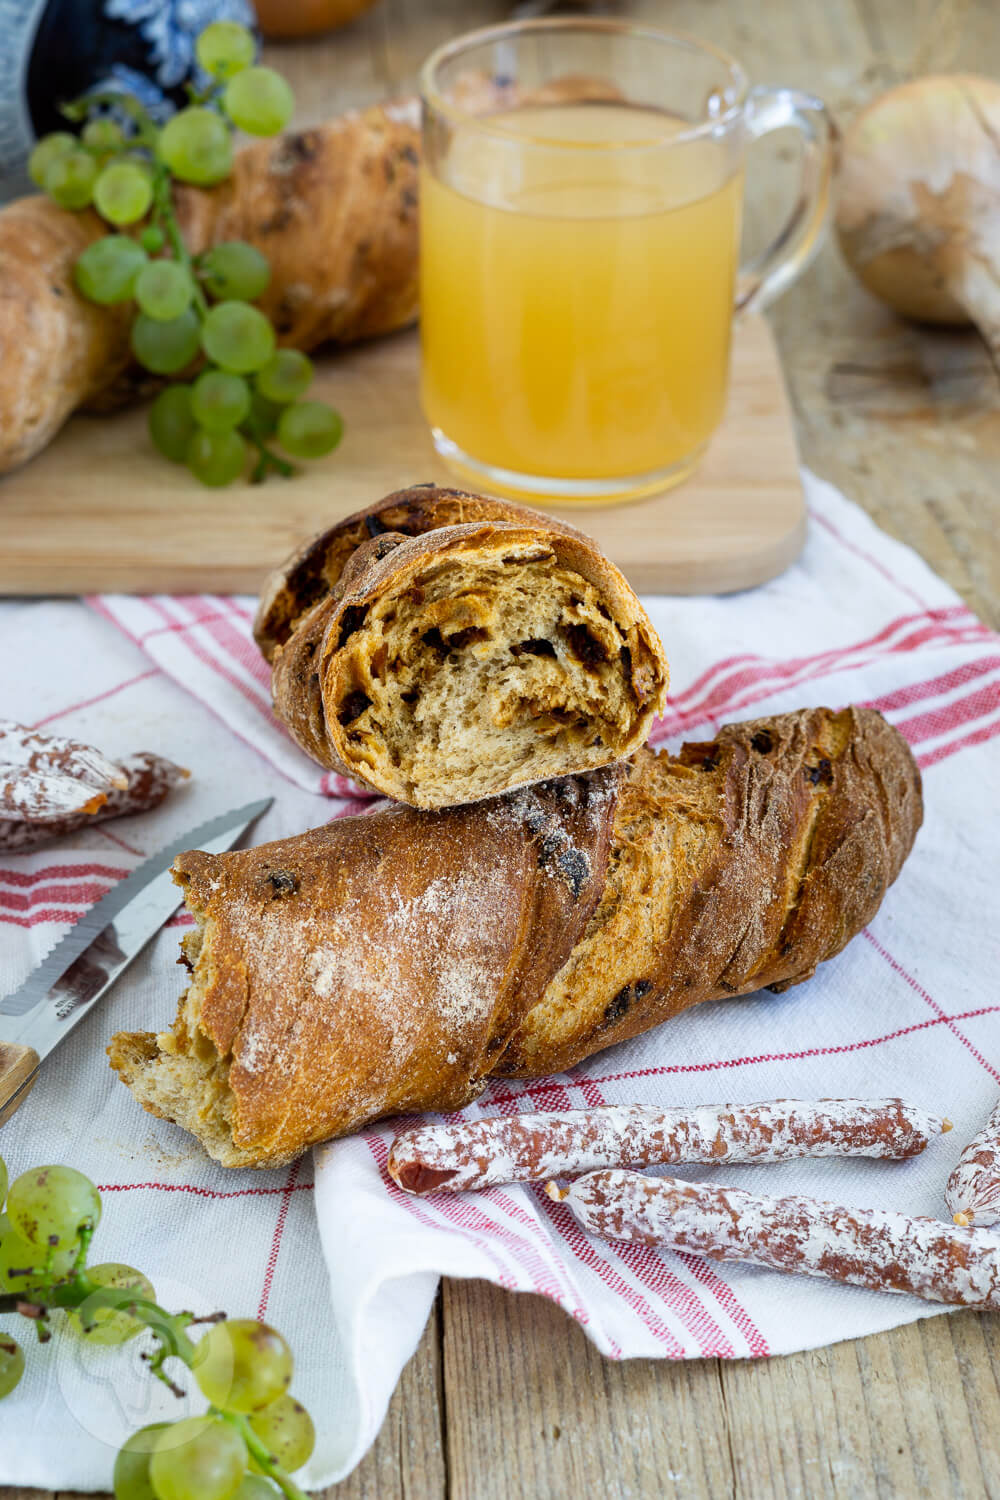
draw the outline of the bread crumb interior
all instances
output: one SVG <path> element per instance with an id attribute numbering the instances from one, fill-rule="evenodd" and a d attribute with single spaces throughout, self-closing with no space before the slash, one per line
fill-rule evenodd
<path id="1" fill-rule="evenodd" d="M 199 1138 L 210 1155 L 226 1167 L 258 1166 L 257 1154 L 235 1146 L 232 1138 L 234 1097 L 229 1087 L 230 1057 L 222 1057 L 198 1023 L 211 966 L 210 929 L 203 912 L 195 911 L 195 927 L 180 940 L 186 961 L 192 966 L 191 980 L 181 999 L 173 1027 L 156 1035 L 151 1033 L 117 1034 L 109 1050 L 112 1064 L 147 1112 L 169 1120 Z"/>
<path id="2" fill-rule="evenodd" d="M 672 910 L 674 886 L 686 861 L 688 843 L 700 842 L 699 825 L 705 818 L 697 772 L 645 749 L 636 757 L 635 770 L 620 792 L 604 892 L 584 934 L 537 1004 L 528 1013 L 515 1040 L 518 1053 L 530 1067 L 532 1057 L 577 1036 L 615 1024 L 625 1007 L 640 1006 L 645 995 L 654 989 L 645 976 L 657 973 L 659 947 L 670 938 L 663 926 L 663 914 Z M 505 1073 L 502 1059 L 495 1072 Z"/>
<path id="3" fill-rule="evenodd" d="M 348 640 L 327 712 L 342 724 L 348 757 L 358 765 L 391 766 L 397 794 L 419 805 L 475 799 L 552 775 L 595 768 L 626 754 L 643 709 L 633 688 L 631 650 L 637 647 L 634 627 L 627 633 L 611 617 L 594 585 L 535 546 L 474 564 L 456 556 L 424 570 L 405 591 L 375 602 Z"/>

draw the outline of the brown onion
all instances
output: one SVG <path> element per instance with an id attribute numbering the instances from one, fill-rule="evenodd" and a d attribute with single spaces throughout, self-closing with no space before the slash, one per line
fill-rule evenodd
<path id="1" fill-rule="evenodd" d="M 836 225 L 845 258 L 865 286 L 876 296 L 907 317 L 936 323 L 976 325 L 1000 362 L 1000 83 L 973 75 L 923 77 L 895 88 L 868 105 L 851 123 L 843 138 Z"/>

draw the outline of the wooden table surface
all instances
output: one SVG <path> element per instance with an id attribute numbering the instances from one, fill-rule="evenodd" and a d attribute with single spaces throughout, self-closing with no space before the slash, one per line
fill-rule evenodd
<path id="1" fill-rule="evenodd" d="M 757 1362 L 606 1362 L 590 1347 L 580 1328 L 552 1304 L 478 1283 L 446 1281 L 418 1352 L 406 1369 L 375 1447 L 349 1480 L 325 1493 L 339 1500 L 483 1500 L 667 1497 L 671 1500 L 785 1500 L 1000 1496 L 1000 1320 L 968 1311 L 809 1353 Z M 918 330 L 898 322 L 852 283 L 831 243 L 771 314 L 785 363 L 803 460 L 867 509 L 882 527 L 913 545 L 985 620 L 1000 627 L 1000 386 L 975 336 Z M 841 119 L 924 54 L 930 71 L 962 68 L 1000 76 L 1000 29 L 994 0 L 951 0 L 933 10 L 929 0 L 640 0 L 609 8 L 703 35 L 740 56 L 754 79 L 805 87 L 823 96 Z M 493 0 L 383 0 L 366 17 L 332 38 L 269 49 L 296 84 L 302 114 L 309 119 L 411 87 L 419 61 L 445 36 L 502 17 L 509 7 Z M 750 232 L 787 201 L 793 153 L 782 144 L 750 176 Z M 28 1500 L 42 1492 L 0 1489 L 1 1500 Z"/>

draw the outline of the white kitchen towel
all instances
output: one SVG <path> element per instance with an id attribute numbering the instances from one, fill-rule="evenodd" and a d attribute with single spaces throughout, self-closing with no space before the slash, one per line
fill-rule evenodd
<path id="1" fill-rule="evenodd" d="M 671 661 L 674 692 L 656 742 L 709 738 L 723 721 L 812 703 L 877 705 L 908 738 L 925 774 L 926 821 L 913 853 L 870 927 L 810 981 L 787 992 L 700 1007 L 555 1079 L 493 1084 L 468 1115 L 627 1101 L 680 1104 L 828 1095 L 902 1095 L 953 1118 L 955 1129 L 910 1163 L 820 1161 L 759 1168 L 698 1169 L 713 1180 L 942 1216 L 944 1182 L 964 1142 L 994 1106 L 1000 1086 L 1000 999 L 991 983 L 1000 955 L 996 814 L 1000 806 L 1000 642 L 910 550 L 888 538 L 831 487 L 806 475 L 811 531 L 802 559 L 781 578 L 753 592 L 722 598 L 646 599 Z M 166 1023 L 179 987 L 175 928 L 169 928 L 48 1064 L 33 1094 L 0 1138 L 13 1171 L 47 1159 L 73 1162 L 105 1187 L 105 1212 L 94 1254 L 142 1266 L 167 1302 L 265 1315 L 285 1332 L 299 1356 L 295 1386 L 314 1412 L 321 1439 L 305 1479 L 316 1485 L 347 1474 L 375 1437 L 396 1381 L 424 1326 L 440 1274 L 483 1278 L 555 1299 L 609 1358 L 775 1355 L 891 1327 L 938 1310 L 926 1303 L 588 1238 L 535 1187 L 415 1200 L 398 1193 L 384 1173 L 392 1122 L 316 1151 L 315 1188 L 306 1162 L 269 1174 L 224 1173 L 176 1128 L 144 1115 L 105 1069 L 102 1049 L 111 1030 Z M 193 782 L 157 812 L 78 835 L 57 848 L 0 860 L 0 990 L 11 990 L 67 925 L 140 855 L 220 809 L 270 791 L 276 802 L 252 838 L 273 838 L 365 807 L 301 757 L 269 715 L 266 674 L 249 641 L 250 600 L 208 598 L 104 599 L 7 607 L 1 617 L 4 714 L 89 738 L 111 754 L 150 747 L 193 768 Z M 172 1405 L 146 1378 L 133 1347 L 96 1356 L 68 1337 L 29 1352 L 29 1374 L 0 1410 L 0 1480 L 91 1489 L 107 1484 L 113 1449 L 128 1429 Z"/>

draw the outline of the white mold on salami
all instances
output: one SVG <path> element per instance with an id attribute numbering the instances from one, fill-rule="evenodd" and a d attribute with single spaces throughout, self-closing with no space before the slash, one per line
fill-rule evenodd
<path id="1" fill-rule="evenodd" d="M 1000 1106 L 998 1104 L 983 1128 L 965 1148 L 946 1186 L 945 1198 L 955 1223 L 964 1226 L 985 1227 L 1000 1223 Z"/>
<path id="2" fill-rule="evenodd" d="M 521 1115 L 415 1127 L 401 1133 L 393 1143 L 388 1170 L 400 1186 L 412 1192 L 472 1190 L 510 1181 L 540 1181 L 553 1176 L 573 1176 L 599 1168 L 667 1164 L 768 1163 L 810 1156 L 858 1156 L 904 1158 L 920 1153 L 950 1123 L 896 1099 L 784 1101 L 735 1106 L 730 1104 L 668 1109 L 637 1105 L 613 1105 L 585 1110 Z"/>
<path id="3" fill-rule="evenodd" d="M 643 1243 L 693 1252 L 720 1261 L 742 1262 L 944 1303 L 1000 1309 L 1000 1237 L 982 1229 L 958 1228 L 933 1219 L 913 1217 L 887 1210 L 841 1206 L 800 1196 L 772 1197 L 624 1171 L 592 1172 L 563 1190 L 550 1182 L 548 1195 L 567 1204 L 582 1227 L 601 1238 Z"/>

